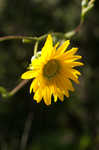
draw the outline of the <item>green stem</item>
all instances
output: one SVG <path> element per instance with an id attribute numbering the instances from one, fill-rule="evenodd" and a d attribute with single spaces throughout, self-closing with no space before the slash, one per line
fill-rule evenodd
<path id="1" fill-rule="evenodd" d="M 8 36 L 0 37 L 0 42 L 6 41 L 9 40 L 25 40 L 36 41 L 40 41 L 46 38 L 48 34 L 44 34 L 46 35 L 43 35 L 39 37 L 34 37 L 28 36 L 30 37 L 26 36 L 15 36 L 17 35 L 13 36 L 14 35 Z"/>
<path id="2" fill-rule="evenodd" d="M 34 46 L 34 56 L 36 56 L 38 47 L 39 42 L 37 41 Z"/>
<path id="3" fill-rule="evenodd" d="M 33 37 L 21 36 L 11 36 L 13 35 L 9 36 L 0 37 L 0 42 L 2 42 L 8 40 L 21 40 L 25 39 L 32 40 L 37 40 L 38 38 L 37 37 Z"/>

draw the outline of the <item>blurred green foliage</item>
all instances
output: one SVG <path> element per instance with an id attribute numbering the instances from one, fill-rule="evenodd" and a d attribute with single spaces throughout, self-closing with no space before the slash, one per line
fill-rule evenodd
<path id="1" fill-rule="evenodd" d="M 71 41 L 72 46 L 80 47 L 79 53 L 83 56 L 83 60 L 85 64 L 83 68 L 82 75 L 80 79 L 80 85 L 75 85 L 76 91 L 75 91 L 68 100 L 66 97 L 63 103 L 59 102 L 55 103 L 48 107 L 42 101 L 39 105 L 34 101 L 32 101 L 32 95 L 29 94 L 29 88 L 30 82 L 24 87 L 13 97 L 9 99 L 2 99 L 0 96 L 0 150 L 39 150 L 43 149 L 48 150 L 99 150 L 99 86 L 99 62 L 98 58 L 99 54 L 99 50 L 98 46 L 99 42 L 99 20 L 98 22 L 99 14 L 99 1 L 96 1 L 94 9 L 86 16 L 84 24 L 80 33 L 73 39 Z M 81 5 L 81 1 L 75 0 L 70 1 L 68 0 L 28 0 L 0 0 L 0 37 L 8 35 L 20 35 L 39 36 L 50 31 L 59 32 L 66 32 L 75 28 L 79 24 L 80 16 Z M 24 44 L 20 41 L 16 40 L 7 41 L 0 43 L 0 86 L 3 86 L 10 90 L 17 85 L 20 81 L 20 76 L 26 69 L 28 65 L 33 54 L 33 48 L 34 44 Z M 39 49 L 42 46 L 43 42 L 39 45 Z M 27 124 L 30 123 L 30 126 Z"/>

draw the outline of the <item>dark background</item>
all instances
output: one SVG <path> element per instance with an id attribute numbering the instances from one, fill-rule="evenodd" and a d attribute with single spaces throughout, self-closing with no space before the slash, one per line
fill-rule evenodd
<path id="1" fill-rule="evenodd" d="M 59 100 L 56 104 L 52 100 L 52 105 L 48 107 L 43 102 L 43 101 L 39 104 L 32 100 L 33 95 L 29 95 L 29 90 L 30 82 L 25 86 L 15 95 L 9 99 L 2 99 L 0 96 L 0 149 L 3 150 L 99 150 L 99 57 L 99 50 L 98 46 L 99 42 L 99 1 L 96 1 L 94 9 L 87 14 L 85 21 L 80 33 L 78 35 L 71 39 L 72 46 L 79 47 L 79 52 L 83 57 L 83 61 L 85 64 L 85 66 L 81 68 L 82 75 L 80 78 L 80 85 L 76 85 L 73 83 L 76 89 L 74 93 L 71 92 L 70 95 L 71 95 L 69 99 L 65 98 L 64 102 L 62 104 Z M 71 30 L 75 28 L 79 24 L 80 18 L 81 5 L 79 0 L 44 0 L 0 0 L 0 37 L 8 35 L 19 35 L 34 36 L 38 36 L 42 35 L 51 31 L 56 32 L 66 32 Z M 23 72 L 26 71 L 26 67 L 27 67 L 33 54 L 33 49 L 34 43 L 28 44 L 23 44 L 21 40 L 12 40 L 0 43 L 0 86 L 3 86 L 9 91 L 15 87 L 20 81 L 20 77 Z"/>

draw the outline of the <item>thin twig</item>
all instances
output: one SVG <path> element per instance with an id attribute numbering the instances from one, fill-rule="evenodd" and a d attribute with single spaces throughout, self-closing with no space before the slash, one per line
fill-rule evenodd
<path id="1" fill-rule="evenodd" d="M 18 92 L 25 84 L 28 84 L 26 83 L 30 80 L 22 80 L 14 89 L 9 92 L 10 97 L 11 96 Z"/>
<path id="2" fill-rule="evenodd" d="M 48 34 L 45 34 L 39 37 L 35 37 L 27 36 L 20 36 L 22 35 L 16 36 L 17 35 L 13 36 L 15 35 L 8 36 L 0 37 L 0 42 L 2 42 L 8 40 L 24 40 L 22 39 L 27 40 L 34 41 L 32 40 L 37 41 L 38 41 L 42 40 L 46 38 Z"/>
<path id="3" fill-rule="evenodd" d="M 83 21 L 81 21 L 79 25 L 76 27 L 74 31 L 76 32 L 74 33 L 78 33 L 80 31 L 83 24 Z"/>
<path id="4" fill-rule="evenodd" d="M 33 37 L 21 36 L 16 36 L 10 35 L 12 36 L 8 36 L 0 37 L 0 42 L 2 42 L 8 40 L 20 40 L 24 39 L 33 40 L 37 40 L 37 37 Z"/>

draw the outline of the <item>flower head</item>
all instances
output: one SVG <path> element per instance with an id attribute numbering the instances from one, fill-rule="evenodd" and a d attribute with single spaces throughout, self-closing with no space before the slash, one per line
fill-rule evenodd
<path id="1" fill-rule="evenodd" d="M 66 51 L 67 47 L 69 46 L 70 42 L 69 40 L 65 41 L 59 48 L 59 43 L 58 43 L 54 46 L 53 47 L 52 36 L 49 34 L 43 47 L 41 51 L 41 56 L 37 58 L 32 59 L 29 67 L 29 71 L 26 72 L 22 74 L 21 78 L 24 79 L 33 79 L 33 80 L 30 86 L 30 93 L 33 91 L 35 93 L 33 99 L 37 101 L 38 104 L 42 99 L 43 99 L 46 105 L 50 105 L 51 103 L 51 99 L 52 95 L 54 97 L 54 101 L 56 102 L 58 98 L 62 101 L 64 100 L 64 95 L 67 97 L 69 97 L 69 91 L 74 91 L 74 86 L 73 88 L 71 80 L 78 84 L 79 82 L 78 77 L 80 74 L 80 72 L 74 68 L 77 66 L 81 66 L 84 64 L 81 62 L 76 61 L 82 57 L 79 55 L 75 55 L 76 51 L 77 53 L 78 48 L 73 48 L 69 50 Z"/>

